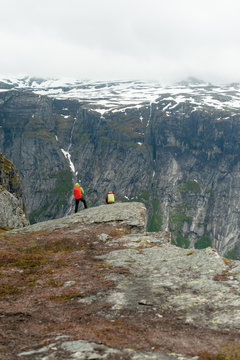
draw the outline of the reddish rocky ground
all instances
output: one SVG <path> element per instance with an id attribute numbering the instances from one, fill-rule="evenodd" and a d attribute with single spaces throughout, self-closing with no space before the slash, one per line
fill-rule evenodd
<path id="1" fill-rule="evenodd" d="M 178 353 L 190 356 L 202 353 L 202 359 L 211 359 L 210 354 L 216 354 L 223 345 L 239 340 L 239 333 L 228 331 L 218 331 L 198 328 L 185 323 L 177 313 L 163 313 L 158 317 L 152 308 L 143 304 L 143 311 L 125 310 L 119 311 L 115 315 L 108 316 L 112 304 L 102 301 L 94 301 L 94 295 L 105 292 L 110 289 L 114 289 L 116 285 L 113 281 L 108 279 L 108 275 L 113 273 L 126 274 L 128 270 L 123 267 L 112 267 L 97 257 L 121 246 L 117 242 L 109 246 L 108 241 L 100 241 L 98 235 L 105 233 L 115 239 L 130 231 L 127 226 L 94 224 L 83 227 L 81 231 L 74 232 L 74 224 L 66 229 L 29 233 L 24 235 L 1 232 L 0 237 L 0 358 L 5 360 L 20 359 L 16 354 L 55 342 L 57 337 L 63 335 L 72 340 L 82 339 L 115 348 L 128 348 L 151 352 L 160 351 L 166 353 Z M 92 303 L 78 302 L 88 296 L 93 296 Z M 125 357 L 109 356 L 108 359 L 128 359 L 127 354 Z"/>

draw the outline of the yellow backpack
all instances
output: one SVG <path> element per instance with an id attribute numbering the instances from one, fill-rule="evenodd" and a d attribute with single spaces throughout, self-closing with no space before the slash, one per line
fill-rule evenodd
<path id="1" fill-rule="evenodd" d="M 113 193 L 108 193 L 108 203 L 114 203 L 115 201 L 115 197 Z"/>

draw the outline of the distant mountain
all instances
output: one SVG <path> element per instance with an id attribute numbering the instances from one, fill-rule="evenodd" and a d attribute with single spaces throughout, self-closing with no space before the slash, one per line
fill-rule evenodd
<path id="1" fill-rule="evenodd" d="M 240 83 L 236 83 L 222 86 L 216 86 L 202 81 L 193 77 L 187 79 L 174 85 L 168 86 L 163 86 L 157 82 L 127 81 L 111 81 L 107 82 L 99 81 L 83 81 L 68 79 L 45 79 L 28 77 L 12 78 L 6 79 L 0 76 L 0 89 L 4 90 L 6 89 L 30 91 L 39 95 L 46 95 L 54 99 L 62 99 L 77 100 L 86 107 L 102 114 L 107 112 L 110 113 L 118 110 L 123 111 L 130 108 L 136 108 L 147 103 L 162 102 L 170 99 L 167 97 L 172 96 L 172 100 L 177 103 L 191 102 L 197 109 L 201 109 L 204 105 L 218 109 L 240 109 Z"/>
<path id="2" fill-rule="evenodd" d="M 212 86 L 212 84 L 208 82 L 206 84 L 206 82 L 194 77 L 189 77 L 185 80 L 183 80 L 177 83 L 178 85 L 187 86 Z"/>
<path id="3" fill-rule="evenodd" d="M 236 258 L 240 257 L 240 186 L 240 83 L 217 86 L 194 79 L 169 86 L 163 86 L 156 82 L 128 81 L 74 81 L 67 79 L 39 79 L 24 77 L 7 79 L 0 76 L 0 150 L 14 162 L 22 177 L 26 204 L 32 222 L 63 216 L 73 211 L 72 185 L 74 181 L 80 179 L 90 205 L 98 205 L 104 203 L 105 193 L 110 190 L 115 191 L 119 201 L 139 200 L 146 204 L 148 211 L 148 230 L 171 230 L 173 242 L 182 247 L 205 247 L 210 245 L 217 248 L 220 253 Z"/>

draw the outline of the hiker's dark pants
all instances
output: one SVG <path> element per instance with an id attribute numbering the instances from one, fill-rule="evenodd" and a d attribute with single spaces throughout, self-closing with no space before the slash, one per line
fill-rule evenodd
<path id="1" fill-rule="evenodd" d="M 87 207 L 86 199 L 85 198 L 83 194 L 82 197 L 79 199 L 75 199 L 75 213 L 77 213 L 78 209 L 79 201 L 82 201 L 84 205 L 85 210 Z"/>

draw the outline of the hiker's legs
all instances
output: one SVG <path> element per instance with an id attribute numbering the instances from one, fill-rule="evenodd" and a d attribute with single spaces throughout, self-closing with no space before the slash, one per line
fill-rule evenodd
<path id="1" fill-rule="evenodd" d="M 87 207 L 87 203 L 85 198 L 83 194 L 80 200 L 83 202 L 85 210 Z"/>
<path id="2" fill-rule="evenodd" d="M 75 199 L 75 212 L 76 214 L 78 210 L 79 200 L 80 199 Z"/>

